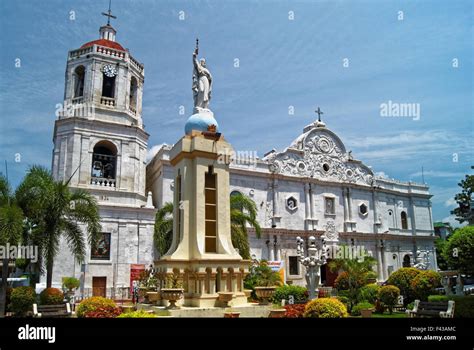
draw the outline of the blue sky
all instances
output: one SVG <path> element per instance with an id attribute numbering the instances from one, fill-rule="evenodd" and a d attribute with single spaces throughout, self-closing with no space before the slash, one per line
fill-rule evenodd
<path id="1" fill-rule="evenodd" d="M 319 105 L 324 112 L 323 119 L 329 128 L 336 132 L 357 159 L 392 178 L 421 182 L 421 166 L 432 195 L 434 220 L 446 219 L 454 206 L 453 197 L 458 191 L 458 182 L 474 163 L 473 148 L 473 69 L 474 46 L 472 1 L 231 1 L 186 1 L 114 0 L 111 10 L 119 18 L 112 23 L 118 32 L 117 41 L 130 50 L 134 57 L 145 64 L 144 123 L 150 136 L 149 147 L 163 143 L 173 144 L 183 133 L 184 124 L 192 109 L 191 82 L 192 65 L 191 58 L 196 36 L 200 38 L 200 54 L 205 57 L 214 78 L 212 108 L 224 134 L 237 150 L 257 151 L 260 156 L 273 148 L 283 150 L 316 117 L 313 111 Z M 44 0 L 0 0 L 0 170 L 4 173 L 6 159 L 10 179 L 15 186 L 31 164 L 50 166 L 55 105 L 62 102 L 67 51 L 98 38 L 98 28 L 107 20 L 99 14 L 108 8 L 108 0 Z M 419 121 L 412 118 L 389 118 L 380 116 L 380 105 L 389 101 L 419 104 L 421 113 Z M 180 105 L 186 108 L 185 116 L 178 113 Z M 15 67 L 16 58 L 21 60 L 21 67 Z M 288 113 L 290 105 L 294 107 L 294 115 Z M 453 59 L 458 60 L 458 68 L 453 67 Z M 69 19 L 74 10 L 75 20 Z"/>

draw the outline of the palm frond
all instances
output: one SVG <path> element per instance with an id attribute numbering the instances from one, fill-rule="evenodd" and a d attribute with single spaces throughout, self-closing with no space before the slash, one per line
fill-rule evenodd
<path id="1" fill-rule="evenodd" d="M 69 199 L 68 217 L 78 221 L 86 225 L 88 237 L 88 241 L 91 246 L 95 245 L 100 237 L 101 228 L 100 221 L 100 217 L 97 202 L 94 196 L 84 190 L 76 190 L 70 194 Z"/>
<path id="2" fill-rule="evenodd" d="M 3 205 L 0 209 L 0 244 L 4 245 L 8 243 L 13 244 L 18 244 L 21 239 L 23 231 L 23 224 L 24 218 L 22 210 L 18 206 L 14 205 Z"/>
<path id="3" fill-rule="evenodd" d="M 66 219 L 63 219 L 61 224 L 62 230 L 66 239 L 68 246 L 78 262 L 81 263 L 84 261 L 86 253 L 86 246 L 83 232 L 77 223 Z"/>
<path id="4" fill-rule="evenodd" d="M 155 246 L 161 256 L 165 254 L 169 249 L 172 243 L 173 233 L 173 220 L 172 216 L 173 210 L 173 204 L 170 202 L 166 202 L 157 212 L 155 217 L 154 240 Z"/>

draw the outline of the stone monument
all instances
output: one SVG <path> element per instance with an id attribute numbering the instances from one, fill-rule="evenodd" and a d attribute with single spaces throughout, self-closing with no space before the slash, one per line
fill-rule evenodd
<path id="1" fill-rule="evenodd" d="M 218 294 L 232 294 L 231 306 L 247 304 L 243 284 L 244 278 L 248 272 L 250 261 L 244 260 L 233 247 L 231 239 L 230 220 L 229 164 L 230 160 L 227 155 L 232 154 L 232 147 L 218 131 L 218 125 L 209 106 L 212 78 L 204 59 L 197 61 L 198 45 L 193 54 L 194 73 L 193 78 L 194 112 L 185 125 L 185 134 L 173 147 L 170 152 L 170 161 L 174 168 L 174 213 L 173 240 L 169 251 L 155 262 L 155 266 L 161 276 L 179 275 L 183 282 L 184 298 L 181 302 L 186 306 L 209 307 L 221 305 Z"/>

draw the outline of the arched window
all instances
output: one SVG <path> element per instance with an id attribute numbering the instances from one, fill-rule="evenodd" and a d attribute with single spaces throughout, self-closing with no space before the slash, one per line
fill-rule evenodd
<path id="1" fill-rule="evenodd" d="M 92 179 L 92 183 L 104 186 L 115 187 L 116 171 L 116 162 L 117 152 L 116 148 L 114 144 L 108 141 L 99 141 L 95 146 L 93 151 L 92 164 L 91 175 Z"/>
<path id="2" fill-rule="evenodd" d="M 243 208 L 238 199 L 239 198 L 232 200 L 233 197 L 237 197 L 242 196 L 242 193 L 240 191 L 234 190 L 230 192 L 231 202 L 231 210 L 233 209 L 237 209 L 241 211 L 243 211 Z"/>
<path id="3" fill-rule="evenodd" d="M 103 82 L 102 95 L 103 97 L 114 98 L 115 92 L 115 80 L 116 76 L 111 76 L 113 77 L 107 76 L 104 72 L 103 77 Z"/>
<path id="4" fill-rule="evenodd" d="M 407 255 L 404 255 L 403 262 L 403 267 L 411 267 L 411 262 L 409 254 L 405 254 Z"/>
<path id="5" fill-rule="evenodd" d="M 133 111 L 136 111 L 137 105 L 137 92 L 138 86 L 137 79 L 134 77 L 132 77 L 130 81 L 130 106 Z"/>
<path id="6" fill-rule="evenodd" d="M 402 211 L 401 214 L 401 221 L 402 229 L 408 229 L 407 215 L 405 211 Z"/>
<path id="7" fill-rule="evenodd" d="M 84 92 L 85 69 L 85 67 L 81 65 L 77 67 L 76 67 L 74 71 L 74 98 L 78 97 L 82 97 Z"/>

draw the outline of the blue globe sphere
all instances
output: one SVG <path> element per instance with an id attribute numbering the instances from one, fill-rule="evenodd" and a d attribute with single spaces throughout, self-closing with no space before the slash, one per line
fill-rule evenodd
<path id="1" fill-rule="evenodd" d="M 208 127 L 212 125 L 216 125 L 216 131 L 218 131 L 218 124 L 214 117 L 212 112 L 200 112 L 202 113 L 197 113 L 190 116 L 185 125 L 185 133 L 189 135 L 193 130 L 198 131 L 208 131 Z"/>

